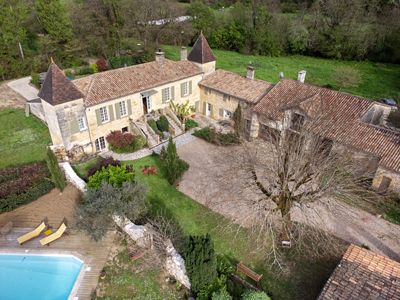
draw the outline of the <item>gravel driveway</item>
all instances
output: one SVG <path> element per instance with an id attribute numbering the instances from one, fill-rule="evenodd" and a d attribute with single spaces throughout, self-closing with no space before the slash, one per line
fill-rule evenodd
<path id="1" fill-rule="evenodd" d="M 242 170 L 238 169 L 234 170 L 230 161 L 229 161 L 238 149 L 234 147 L 218 147 L 196 138 L 178 149 L 179 156 L 190 164 L 189 170 L 185 173 L 179 186 L 179 190 L 211 209 L 229 217 L 236 222 L 244 226 L 248 226 L 255 215 L 247 204 L 249 200 L 258 196 L 250 190 L 246 191 L 244 199 L 236 193 L 234 187 L 240 185 L 239 180 Z M 363 244 L 375 251 L 384 254 L 393 259 L 400 261 L 400 227 L 375 216 L 362 210 L 343 203 L 331 200 L 327 206 L 322 203 L 314 204 L 309 209 L 303 210 L 306 214 L 301 214 L 295 211 L 293 213 L 293 219 L 322 228 L 347 241 L 359 245 Z M 237 174 L 237 176 L 230 176 L 228 181 L 226 174 Z"/>

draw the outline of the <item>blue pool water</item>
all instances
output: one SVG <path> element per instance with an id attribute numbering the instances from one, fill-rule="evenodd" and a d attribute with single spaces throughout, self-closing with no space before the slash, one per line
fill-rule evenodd
<path id="1" fill-rule="evenodd" d="M 0 254 L 0 299 L 5 300 L 67 300 L 83 265 L 83 262 L 72 256 L 49 256 L 27 255 L 20 255 Z"/>

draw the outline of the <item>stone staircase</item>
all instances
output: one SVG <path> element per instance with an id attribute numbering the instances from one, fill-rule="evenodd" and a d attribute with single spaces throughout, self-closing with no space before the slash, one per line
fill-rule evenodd
<path id="1" fill-rule="evenodd" d="M 183 133 L 183 131 L 179 124 L 176 124 L 178 123 L 167 115 L 164 116 L 166 117 L 168 121 L 170 126 L 173 128 L 174 134 L 175 136 L 179 135 Z"/>
<path id="2" fill-rule="evenodd" d="M 149 147 L 153 147 L 159 144 L 159 138 L 154 132 L 150 132 L 148 127 L 147 124 L 141 121 L 135 121 L 134 123 L 136 126 L 146 138 Z"/>

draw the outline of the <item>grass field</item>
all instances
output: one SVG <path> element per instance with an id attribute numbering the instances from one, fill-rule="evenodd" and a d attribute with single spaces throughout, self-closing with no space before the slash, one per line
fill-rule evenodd
<path id="1" fill-rule="evenodd" d="M 279 72 L 283 71 L 286 78 L 297 79 L 297 74 L 299 70 L 307 70 L 306 82 L 321 86 L 329 85 L 334 89 L 369 98 L 375 100 L 382 98 L 394 98 L 400 101 L 400 65 L 377 63 L 371 62 L 341 61 L 337 60 L 316 58 L 305 56 L 290 56 L 274 57 L 245 55 L 229 51 L 217 50 L 213 50 L 217 60 L 217 68 L 234 72 L 242 75 L 246 75 L 246 67 L 251 61 L 256 69 L 255 77 L 275 84 L 279 79 Z M 351 69 L 356 75 L 358 79 L 354 86 L 340 87 L 336 79 L 341 74 L 337 72 L 344 69 Z M 166 57 L 174 60 L 178 60 L 180 56 L 179 47 L 166 45 L 162 47 L 166 53 Z"/>
<path id="2" fill-rule="evenodd" d="M 148 187 L 148 199 L 153 210 L 161 211 L 177 221 L 184 234 L 191 235 L 210 233 L 213 239 L 217 253 L 225 254 L 238 261 L 242 261 L 258 272 L 264 274 L 261 284 L 264 290 L 268 292 L 275 300 L 282 299 L 315 299 L 338 261 L 340 257 L 330 257 L 322 259 L 303 257 L 289 254 L 286 261 L 290 266 L 291 271 L 289 275 L 282 275 L 266 266 L 265 260 L 254 252 L 255 248 L 248 239 L 246 230 L 238 227 L 227 219 L 203 206 L 171 186 L 163 176 L 159 159 L 155 156 L 150 156 L 134 161 L 124 163 L 134 165 L 136 177 Z M 141 169 L 147 165 L 155 166 L 159 171 L 157 175 L 146 176 L 142 174 Z M 79 170 L 80 176 L 84 176 L 92 162 L 88 162 L 74 167 Z M 115 281 L 123 281 L 127 274 L 116 275 Z M 105 295 L 104 299 L 111 299 L 112 295 Z"/>
<path id="3" fill-rule="evenodd" d="M 0 109 L 0 168 L 28 163 L 45 159 L 46 147 L 51 141 L 48 130 L 44 123 L 32 115 L 30 117 L 26 117 L 23 109 Z"/>

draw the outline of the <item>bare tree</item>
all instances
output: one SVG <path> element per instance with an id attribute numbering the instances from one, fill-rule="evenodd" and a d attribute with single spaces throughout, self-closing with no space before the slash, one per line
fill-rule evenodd
<path id="1" fill-rule="evenodd" d="M 257 240 L 257 245 L 263 248 L 268 247 L 269 254 L 279 263 L 280 248 L 284 246 L 297 248 L 302 251 L 306 248 L 315 251 L 316 245 L 327 244 L 330 236 L 319 227 L 315 219 L 323 217 L 318 215 L 318 210 L 313 211 L 313 207 L 320 205 L 330 205 L 330 199 L 351 200 L 359 199 L 363 201 L 376 199 L 376 194 L 368 189 L 366 185 L 371 174 L 369 169 L 358 163 L 351 152 L 335 146 L 331 140 L 322 137 L 326 129 L 322 125 L 322 117 L 310 117 L 294 114 L 290 128 L 285 129 L 282 133 L 271 128 L 263 127 L 260 132 L 263 138 L 248 142 L 244 142 L 243 146 L 231 151 L 232 168 L 225 175 L 225 181 L 231 184 L 231 189 L 238 194 L 236 206 L 240 208 L 242 216 L 253 230 L 254 235 L 250 238 Z M 296 214 L 296 222 L 291 218 Z"/>

